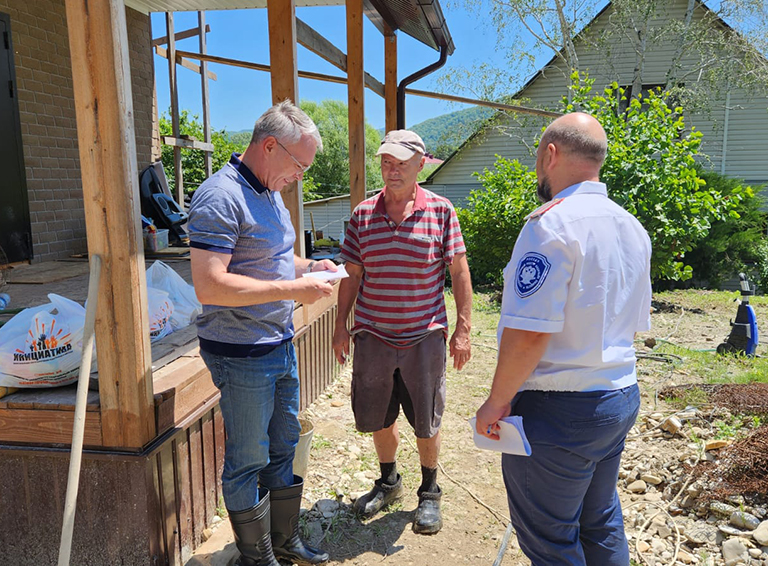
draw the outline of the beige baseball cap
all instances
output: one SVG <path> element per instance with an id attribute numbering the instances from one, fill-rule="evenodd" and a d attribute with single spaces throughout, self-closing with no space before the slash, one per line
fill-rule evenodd
<path id="1" fill-rule="evenodd" d="M 424 155 L 426 151 L 425 145 L 421 137 L 413 131 L 405 130 L 394 130 L 387 133 L 378 150 L 376 155 L 388 154 L 394 156 L 397 160 L 406 161 L 410 159 L 417 153 Z"/>

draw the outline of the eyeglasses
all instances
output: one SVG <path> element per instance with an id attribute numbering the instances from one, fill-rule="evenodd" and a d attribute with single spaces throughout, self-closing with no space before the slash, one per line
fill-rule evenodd
<path id="1" fill-rule="evenodd" d="M 303 165 L 280 141 L 275 138 L 276 143 L 291 157 L 294 162 L 301 173 L 302 174 L 306 173 L 310 169 L 311 165 L 307 166 Z"/>

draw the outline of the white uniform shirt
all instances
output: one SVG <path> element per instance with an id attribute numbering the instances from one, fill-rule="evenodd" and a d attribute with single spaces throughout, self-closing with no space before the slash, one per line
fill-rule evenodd
<path id="1" fill-rule="evenodd" d="M 570 391 L 600 391 L 621 389 L 636 383 L 634 333 L 650 329 L 651 284 L 650 279 L 651 244 L 647 233 L 635 218 L 607 197 L 604 183 L 586 181 L 567 188 L 554 200 L 533 212 L 519 235 L 510 261 L 504 271 L 504 289 L 498 333 L 499 345 L 504 327 L 553 334 L 540 363 L 519 390 Z"/>

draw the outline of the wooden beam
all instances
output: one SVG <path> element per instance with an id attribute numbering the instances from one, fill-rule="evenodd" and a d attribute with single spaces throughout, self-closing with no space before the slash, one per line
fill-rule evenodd
<path id="1" fill-rule="evenodd" d="M 194 149 L 202 150 L 206 152 L 212 152 L 216 149 L 213 144 L 190 139 L 180 138 L 175 138 L 171 136 L 161 136 L 161 140 L 163 144 L 174 147 Z"/>
<path id="2" fill-rule="evenodd" d="M 350 197 L 352 210 L 365 199 L 366 177 L 364 91 L 363 32 L 363 0 L 346 0 L 348 88 L 349 157 L 350 169 Z"/>
<path id="3" fill-rule="evenodd" d="M 201 75 L 201 66 L 191 62 L 180 55 L 178 50 L 176 56 L 176 62 L 186 68 Z M 155 46 L 155 53 L 159 56 L 168 59 L 167 49 L 160 46 Z M 217 80 L 217 75 L 208 69 L 207 74 L 210 80 Z"/>
<path id="4" fill-rule="evenodd" d="M 174 37 L 176 41 L 200 35 L 200 28 L 198 27 L 175 33 Z M 152 40 L 152 46 L 165 45 L 168 41 L 168 36 L 166 35 Z M 210 33 L 210 26 L 206 24 L 205 29 L 205 33 Z"/>
<path id="5" fill-rule="evenodd" d="M 273 104 L 289 99 L 298 105 L 298 71 L 297 62 L 295 0 L 267 0 L 270 59 L 272 95 Z M 304 257 L 305 253 L 303 229 L 303 189 L 300 182 L 293 182 L 281 190 L 281 196 L 290 214 L 296 237 L 293 249 L 297 255 Z"/>
<path id="6" fill-rule="evenodd" d="M 557 118 L 563 115 L 562 113 L 551 111 L 537 109 L 523 106 L 498 103 L 477 99 L 473 99 L 445 94 L 406 88 L 405 93 L 407 94 L 441 100 L 445 100 L 470 104 L 519 113 L 552 118 Z"/>
<path id="7" fill-rule="evenodd" d="M 172 12 L 166 12 L 166 23 L 168 42 L 168 61 L 172 133 L 173 138 L 180 138 L 180 114 L 178 94 L 178 88 L 176 68 L 176 52 L 174 26 L 174 16 Z M 184 202 L 183 177 L 181 151 L 179 147 L 174 147 L 173 152 L 174 174 L 176 193 L 176 200 L 183 211 L 185 207 Z"/>
<path id="8" fill-rule="evenodd" d="M 307 24 L 296 18 L 298 42 L 306 48 L 316 54 L 342 71 L 347 72 L 347 58 L 345 54 L 337 48 L 328 40 Z M 365 71 L 365 86 L 383 98 L 385 95 L 385 88 L 383 84 Z"/>
<path id="9" fill-rule="evenodd" d="M 385 50 L 385 84 L 384 88 L 385 110 L 385 131 L 388 132 L 397 129 L 397 91 L 398 85 L 397 62 L 397 36 L 393 30 L 387 28 L 388 32 L 384 34 Z"/>
<path id="10" fill-rule="evenodd" d="M 210 103 L 207 62 L 201 60 L 201 86 L 203 125 L 204 142 L 210 144 L 212 140 L 211 134 L 210 115 Z M 205 11 L 198 11 L 198 18 L 199 40 L 199 49 L 202 54 L 207 53 L 207 40 L 205 30 L 209 29 L 205 22 Z M 207 151 L 204 155 L 204 166 L 206 178 L 212 176 L 212 154 Z"/>
<path id="11" fill-rule="evenodd" d="M 101 255 L 103 262 L 95 332 L 97 343 L 101 416 L 103 445 L 137 450 L 147 444 L 155 435 L 146 281 L 141 231 L 138 180 L 125 7 L 123 0 L 106 0 L 99 2 L 84 0 L 66 0 L 66 5 L 87 237 L 89 253 Z"/>

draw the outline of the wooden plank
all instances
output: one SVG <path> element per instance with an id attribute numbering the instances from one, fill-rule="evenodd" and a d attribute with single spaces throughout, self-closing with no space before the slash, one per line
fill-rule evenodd
<path id="1" fill-rule="evenodd" d="M 166 12 L 166 27 L 168 42 L 168 47 L 167 54 L 169 74 L 170 104 L 172 128 L 172 136 L 178 139 L 180 136 L 180 114 L 177 77 L 176 68 L 176 51 L 174 27 L 174 16 L 173 12 Z M 180 147 L 174 146 L 173 152 L 174 160 L 174 173 L 176 193 L 176 200 L 180 207 L 184 209 L 183 173 Z"/>
<path id="2" fill-rule="evenodd" d="M 205 522 L 208 526 L 216 514 L 217 503 L 217 484 L 215 446 L 215 437 L 214 428 L 213 411 L 209 411 L 201 418 L 202 448 L 203 476 L 205 495 Z"/>
<path id="3" fill-rule="evenodd" d="M 76 396 L 76 384 L 59 388 L 43 389 L 21 389 L 0 400 L 0 408 L 15 409 L 69 410 L 74 411 Z M 99 412 L 99 401 L 98 392 L 88 391 L 86 411 L 93 412 Z"/>
<path id="4" fill-rule="evenodd" d="M 156 455 L 158 466 L 159 481 L 162 497 L 161 503 L 163 518 L 163 528 L 167 560 L 170 566 L 182 566 L 177 517 L 177 497 L 175 485 L 174 460 L 174 443 L 170 442 Z"/>
<path id="5" fill-rule="evenodd" d="M 74 411 L 68 411 L 33 409 L 0 409 L 0 441 L 5 442 L 35 444 L 43 442 L 71 445 L 74 416 Z M 102 415 L 97 412 L 87 412 L 86 417 L 84 441 L 85 446 L 98 447 L 104 445 L 102 437 Z"/>
<path id="6" fill-rule="evenodd" d="M 298 105 L 298 76 L 297 69 L 295 0 L 267 0 L 272 98 L 273 104 L 289 99 Z M 300 182 L 293 182 L 281 190 L 281 196 L 290 214 L 296 237 L 294 244 L 294 253 L 302 257 L 305 255 L 303 220 L 303 190 Z"/>
<path id="7" fill-rule="evenodd" d="M 176 57 L 176 62 L 185 68 L 202 75 L 203 72 L 202 65 L 198 65 L 183 57 L 177 52 Z M 154 47 L 156 55 L 168 59 L 168 49 L 159 46 Z M 213 72 L 206 69 L 207 76 L 212 80 L 217 80 L 217 75 Z"/>
<path id="8" fill-rule="evenodd" d="M 327 310 L 337 303 L 339 289 L 340 285 L 334 285 L 332 294 L 319 300 L 312 304 L 308 305 L 304 305 L 305 317 L 305 324 L 310 324 L 316 320 Z"/>
<path id="9" fill-rule="evenodd" d="M 211 135 L 210 116 L 210 102 L 208 76 L 208 67 L 207 62 L 201 60 L 201 88 L 204 142 L 211 144 L 212 139 Z M 205 22 L 205 11 L 198 11 L 199 50 L 203 54 L 207 52 L 207 41 L 206 32 L 209 28 Z M 207 152 L 204 156 L 204 165 L 206 178 L 212 176 L 212 155 Z"/>
<path id="10" fill-rule="evenodd" d="M 213 144 L 189 139 L 177 138 L 170 136 L 161 136 L 161 140 L 163 144 L 171 146 L 175 148 L 185 148 L 201 150 L 208 152 L 213 152 L 215 148 L 214 148 Z"/>
<path id="11" fill-rule="evenodd" d="M 206 497 L 204 478 L 201 422 L 197 419 L 187 430 L 189 445 L 190 483 L 193 547 L 196 548 L 203 540 L 202 532 L 206 527 L 205 501 Z"/>
<path id="12" fill-rule="evenodd" d="M 190 465 L 189 443 L 186 432 L 177 436 L 174 441 L 175 483 L 177 496 L 177 519 L 182 563 L 186 564 L 192 554 L 194 547 L 194 542 L 192 529 L 191 502 Z"/>
<path id="13" fill-rule="evenodd" d="M 349 157 L 350 169 L 350 201 L 352 210 L 365 199 L 366 174 L 364 93 L 363 40 L 363 0 L 347 0 L 346 6 L 348 86 Z"/>
<path id="14" fill-rule="evenodd" d="M 219 391 L 211 381 L 210 375 L 207 371 L 182 389 L 177 389 L 175 395 L 161 401 L 157 409 L 158 429 L 164 431 L 173 427 L 202 405 L 219 395 Z"/>
<path id="15" fill-rule="evenodd" d="M 175 33 L 175 41 L 180 41 L 180 40 L 201 35 L 200 32 L 200 26 L 195 28 L 190 28 L 190 29 Z M 153 39 L 151 43 L 153 47 L 163 45 L 168 43 L 168 35 Z M 204 26 L 205 33 L 210 33 L 210 28 L 209 24 Z"/>
<path id="16" fill-rule="evenodd" d="M 384 33 L 385 51 L 385 79 L 384 88 L 385 92 L 384 96 L 385 102 L 385 131 L 387 132 L 398 129 L 397 118 L 397 92 L 398 86 L 397 63 L 397 36 L 393 30 L 388 29 L 388 33 Z"/>
<path id="17" fill-rule="evenodd" d="M 89 252 L 101 255 L 103 262 L 95 332 L 101 380 L 100 385 L 102 443 L 107 446 L 137 449 L 155 437 L 146 284 L 141 231 L 138 182 L 125 8 L 123 0 L 112 0 L 94 3 L 87 0 L 66 0 L 67 15 L 87 237 Z"/>

